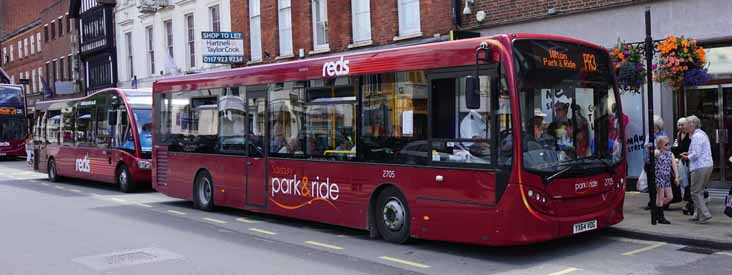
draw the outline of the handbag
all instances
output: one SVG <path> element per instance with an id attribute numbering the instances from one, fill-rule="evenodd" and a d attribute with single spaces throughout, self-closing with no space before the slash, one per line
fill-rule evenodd
<path id="1" fill-rule="evenodd" d="M 637 191 L 642 192 L 647 192 L 648 190 L 647 178 L 646 173 L 644 168 L 639 176 L 637 181 L 636 183 L 636 187 Z"/>

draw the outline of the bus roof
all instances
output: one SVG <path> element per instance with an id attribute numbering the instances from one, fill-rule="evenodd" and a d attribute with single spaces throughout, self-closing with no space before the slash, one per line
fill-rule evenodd
<path id="1" fill-rule="evenodd" d="M 132 98 L 146 95 L 150 97 L 150 104 L 151 106 L 152 90 L 148 88 L 140 89 L 133 89 L 111 88 L 107 88 L 83 97 L 63 99 L 54 100 L 40 101 L 36 102 L 36 109 L 40 110 L 48 108 L 51 104 L 58 103 L 78 101 L 86 99 L 91 97 L 97 94 L 105 92 L 113 91 L 121 95 L 128 101 Z M 133 102 L 129 104 L 134 104 Z"/>
<path id="2" fill-rule="evenodd" d="M 174 91 L 185 91 L 239 86 L 314 79 L 338 76 L 338 72 L 326 68 L 328 64 L 347 64 L 347 75 L 357 75 L 361 74 L 463 66 L 475 64 L 475 50 L 483 40 L 491 38 L 506 42 L 517 39 L 544 39 L 571 42 L 599 48 L 604 48 L 588 42 L 565 37 L 539 34 L 499 34 L 493 36 L 418 45 L 361 52 L 347 52 L 321 57 L 255 66 L 251 66 L 222 71 L 209 72 L 180 76 L 167 77 L 153 82 L 154 93 Z"/>

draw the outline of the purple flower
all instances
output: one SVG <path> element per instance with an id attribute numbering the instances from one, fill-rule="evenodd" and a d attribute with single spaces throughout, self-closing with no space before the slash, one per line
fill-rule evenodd
<path id="1" fill-rule="evenodd" d="M 702 68 L 691 68 L 685 73 L 683 81 L 683 84 L 687 86 L 696 86 L 704 84 L 711 79 L 706 69 Z"/>
<path id="2" fill-rule="evenodd" d="M 657 64 L 652 64 L 651 68 L 654 70 L 657 68 Z"/>
<path id="3" fill-rule="evenodd" d="M 630 55 L 630 51 L 626 50 L 622 53 L 626 56 Z"/>
<path id="4" fill-rule="evenodd" d="M 642 72 L 644 69 L 642 65 L 640 64 L 639 63 L 636 67 L 637 72 Z"/>

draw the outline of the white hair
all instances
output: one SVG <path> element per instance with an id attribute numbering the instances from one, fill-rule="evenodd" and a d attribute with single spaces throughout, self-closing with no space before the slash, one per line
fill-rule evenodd
<path id="1" fill-rule="evenodd" d="M 654 115 L 653 120 L 654 127 L 659 130 L 663 130 L 664 125 L 664 121 L 663 120 L 660 116 L 656 115 Z"/>
<path id="2" fill-rule="evenodd" d="M 689 123 L 696 129 L 696 128 L 700 128 L 701 123 L 698 117 L 694 115 L 691 115 L 686 118 Z"/>
<path id="3" fill-rule="evenodd" d="M 677 125 L 680 124 L 687 124 L 688 122 L 687 118 L 686 117 L 682 117 L 677 120 Z"/>

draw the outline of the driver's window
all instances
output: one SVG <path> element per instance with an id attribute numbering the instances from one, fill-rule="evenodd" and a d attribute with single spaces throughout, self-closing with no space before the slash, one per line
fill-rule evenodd
<path id="1" fill-rule="evenodd" d="M 480 77 L 480 109 L 467 109 L 465 96 L 467 76 L 433 79 L 431 84 L 432 147 L 430 154 L 432 163 L 458 163 L 489 164 L 491 160 L 491 115 L 497 112 L 491 112 L 491 97 L 490 93 L 491 77 L 486 75 Z"/>

